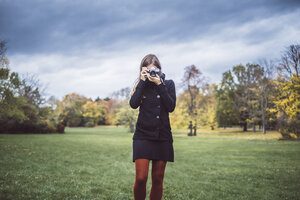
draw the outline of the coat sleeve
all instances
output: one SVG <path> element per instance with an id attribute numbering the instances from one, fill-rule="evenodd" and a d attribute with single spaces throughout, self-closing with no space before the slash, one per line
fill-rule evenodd
<path id="1" fill-rule="evenodd" d="M 169 84 L 164 84 L 162 83 L 158 85 L 160 95 L 162 99 L 164 106 L 167 108 L 168 112 L 173 112 L 175 108 L 176 104 L 176 95 L 175 84 L 173 80 L 172 81 L 171 79 Z"/>
<path id="2" fill-rule="evenodd" d="M 129 103 L 131 107 L 131 108 L 135 109 L 139 107 L 141 103 L 142 96 L 142 92 L 145 84 L 145 81 L 141 80 L 140 80 L 136 87 L 135 91 L 131 97 Z"/>

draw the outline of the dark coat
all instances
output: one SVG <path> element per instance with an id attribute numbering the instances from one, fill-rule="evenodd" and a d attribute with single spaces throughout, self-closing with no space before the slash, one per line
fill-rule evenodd
<path id="1" fill-rule="evenodd" d="M 129 103 L 132 108 L 135 109 L 139 107 L 139 113 L 134 134 L 133 136 L 133 140 L 138 139 L 144 139 L 164 141 L 168 141 L 173 142 L 173 139 L 171 131 L 169 116 L 169 112 L 173 112 L 175 108 L 176 104 L 176 94 L 175 85 L 173 80 L 164 80 L 162 84 L 157 85 L 153 82 L 146 79 L 146 81 L 140 80 L 137 86 L 135 91 L 131 97 Z"/>

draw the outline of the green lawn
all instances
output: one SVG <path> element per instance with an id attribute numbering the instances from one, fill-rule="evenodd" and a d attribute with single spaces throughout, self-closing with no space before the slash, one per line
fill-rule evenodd
<path id="1" fill-rule="evenodd" d="M 132 160 L 132 134 L 128 133 L 126 128 L 118 127 L 102 126 L 95 128 L 66 128 L 66 134 L 34 134 L 26 135 L 0 134 L 0 199 L 103 199 L 133 199 L 133 187 L 135 175 L 135 166 Z M 268 133 L 264 136 L 260 133 L 220 132 L 202 131 L 195 137 L 189 137 L 182 131 L 173 130 L 175 158 L 174 163 L 168 162 L 165 173 L 163 198 L 172 200 L 205 199 L 228 199 L 232 200 L 239 199 L 300 199 L 300 141 L 286 141 L 278 140 L 278 133 Z M 148 200 L 151 184 L 151 162 L 150 165 L 147 186 L 147 198 Z"/>

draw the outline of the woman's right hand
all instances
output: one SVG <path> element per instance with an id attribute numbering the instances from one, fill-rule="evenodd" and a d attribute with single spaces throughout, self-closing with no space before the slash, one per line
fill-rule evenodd
<path id="1" fill-rule="evenodd" d="M 146 67 L 142 67 L 142 70 L 140 74 L 141 75 L 141 79 L 144 81 L 146 81 L 147 73 L 148 68 Z"/>

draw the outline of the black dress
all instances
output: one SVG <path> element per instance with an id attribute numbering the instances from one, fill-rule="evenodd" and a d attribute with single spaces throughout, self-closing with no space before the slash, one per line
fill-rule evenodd
<path id="1" fill-rule="evenodd" d="M 145 158 L 151 160 L 160 160 L 174 162 L 174 157 L 173 140 L 169 117 L 169 112 L 171 112 L 175 109 L 176 101 L 175 85 L 173 80 L 164 80 L 163 84 L 157 85 L 147 79 L 144 81 L 140 80 L 133 95 L 132 95 L 129 103 L 131 107 L 135 109 L 139 106 L 139 113 L 133 138 L 132 149 L 133 147 L 133 162 L 139 158 Z"/>

